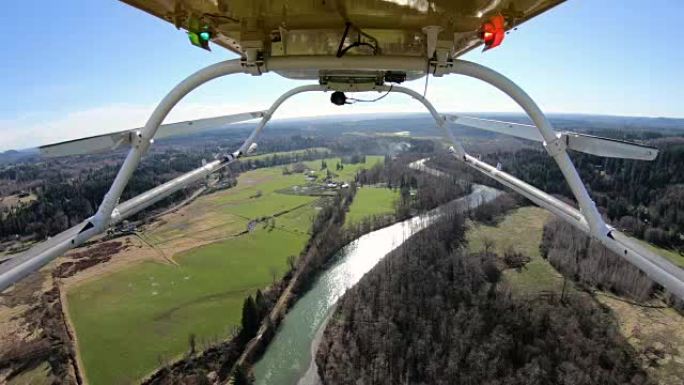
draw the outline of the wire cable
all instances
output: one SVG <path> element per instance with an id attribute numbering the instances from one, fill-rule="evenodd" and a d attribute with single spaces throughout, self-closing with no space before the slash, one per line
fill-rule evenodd
<path id="1" fill-rule="evenodd" d="M 377 55 L 379 52 L 379 45 L 377 39 L 370 35 L 362 31 L 350 22 L 345 22 L 345 29 L 342 37 L 340 41 L 336 55 L 339 58 L 343 56 L 351 49 L 357 47 L 365 46 L 370 47 L 373 51 L 373 55 Z M 352 43 L 346 47 L 344 47 L 344 43 L 348 35 L 351 28 L 354 28 L 357 34 L 356 42 Z M 374 44 L 362 41 L 362 36 L 372 41 Z"/>
<path id="2" fill-rule="evenodd" d="M 370 103 L 372 102 L 376 102 L 386 97 L 392 91 L 393 85 L 391 85 L 387 92 L 380 96 L 374 99 L 369 99 L 371 100 L 363 99 L 349 98 L 347 99 L 353 103 L 356 102 L 366 102 Z"/>

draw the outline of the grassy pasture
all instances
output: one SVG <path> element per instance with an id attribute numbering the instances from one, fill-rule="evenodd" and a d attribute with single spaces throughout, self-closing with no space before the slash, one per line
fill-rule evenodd
<path id="1" fill-rule="evenodd" d="M 194 332 L 199 341 L 225 337 L 232 326 L 239 324 L 243 297 L 270 283 L 272 268 L 280 276 L 285 268 L 285 256 L 299 253 L 307 237 L 275 229 L 271 232 L 259 228 L 251 234 L 204 246 L 175 257 L 180 266 L 165 265 L 154 262 L 144 262 L 131 269 L 115 273 L 69 294 L 68 299 L 83 361 L 88 379 L 94 384 L 116 384 L 132 382 L 143 376 L 158 364 L 159 357 L 171 358 L 188 349 L 188 336 Z"/>
<path id="2" fill-rule="evenodd" d="M 385 188 L 363 187 L 358 189 L 353 201 L 346 216 L 346 224 L 352 224 L 359 221 L 365 217 L 374 215 L 391 214 L 394 212 L 394 202 L 399 196 L 399 192 Z"/>
<path id="3" fill-rule="evenodd" d="M 10 208 L 24 204 L 25 205 L 34 201 L 37 200 L 37 196 L 32 193 L 24 197 L 21 197 L 17 194 L 4 197 L 0 197 L 0 208 L 7 207 L 5 208 Z"/>
<path id="4" fill-rule="evenodd" d="M 531 260 L 520 272 L 509 269 L 504 272 L 504 276 L 516 293 L 533 294 L 543 291 L 560 291 L 563 283 L 562 276 L 545 260 L 540 255 L 539 248 L 544 224 L 551 214 L 541 208 L 529 206 L 517 209 L 508 214 L 502 221 L 495 226 L 488 226 L 480 224 L 471 223 L 467 233 L 468 247 L 470 251 L 478 252 L 483 250 L 483 240 L 489 238 L 495 242 L 494 249 L 501 256 L 508 247 L 512 247 L 517 251 L 529 256 Z"/>
<path id="5" fill-rule="evenodd" d="M 147 261 L 74 287 L 67 294 L 68 310 L 75 330 L 80 355 L 88 382 L 95 385 L 134 383 L 158 366 L 161 360 L 173 359 L 188 351 L 189 334 L 195 334 L 198 342 L 228 337 L 232 328 L 239 325 L 243 300 L 249 294 L 270 284 L 274 272 L 279 278 L 285 270 L 287 257 L 298 254 L 306 242 L 318 197 L 279 194 L 277 190 L 306 183 L 303 174 L 283 175 L 282 166 L 251 171 L 241 174 L 236 187 L 199 198 L 188 206 L 163 218 L 164 223 L 143 235 L 149 242 L 170 252 L 175 239 L 222 240 L 191 249 L 172 256 L 179 266 Z M 365 164 L 346 165 L 335 179 L 350 181 L 358 170 L 383 161 L 382 157 L 368 156 Z M 232 236 L 244 230 L 249 220 L 277 214 L 274 229 L 269 231 L 259 224 L 253 232 L 240 236 Z M 320 169 L 320 161 L 306 162 L 314 170 Z M 325 161 L 334 168 L 339 158 L 330 158 Z"/>

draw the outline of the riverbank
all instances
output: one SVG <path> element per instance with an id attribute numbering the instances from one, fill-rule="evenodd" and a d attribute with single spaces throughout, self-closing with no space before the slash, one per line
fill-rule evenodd
<path id="1" fill-rule="evenodd" d="M 334 305 L 347 289 L 351 287 L 368 271 L 387 254 L 402 244 L 408 237 L 426 227 L 444 210 L 454 209 L 462 212 L 469 210 L 493 199 L 498 195 L 498 190 L 476 185 L 468 196 L 459 198 L 431 211 L 368 233 L 355 240 L 341 249 L 333 259 L 335 263 L 323 272 L 307 293 L 303 295 L 291 309 L 263 357 L 254 367 L 256 384 L 296 384 L 315 384 L 317 380 L 317 369 L 312 361 L 317 347 L 316 337 L 325 327 Z"/>
<path id="2" fill-rule="evenodd" d="M 375 216 L 370 220 L 359 221 L 352 226 L 347 226 L 343 229 L 345 213 L 341 214 L 342 221 L 326 231 L 321 233 L 322 237 L 319 239 L 313 238 L 310 250 L 314 250 L 314 256 L 306 254 L 299 258 L 299 262 L 294 271 L 294 277 L 289 281 L 288 286 L 283 292 L 274 308 L 270 309 L 270 314 L 262 324 L 256 333 L 256 337 L 248 343 L 243 354 L 237 362 L 234 368 L 247 368 L 260 357 L 288 311 L 307 290 L 312 278 L 317 276 L 318 272 L 326 270 L 329 261 L 336 251 L 353 239 L 376 229 L 387 226 L 395 222 L 397 218 L 382 216 Z M 429 202 L 433 204 L 439 204 L 441 199 L 457 194 L 461 191 L 468 191 L 468 186 L 462 186 L 440 195 L 434 195 L 435 184 L 442 184 L 431 174 L 432 182 L 420 181 L 416 185 L 419 197 L 421 192 L 425 192 L 425 196 L 430 198 Z M 402 198 L 409 198 L 408 191 L 403 190 L 409 186 L 402 181 L 410 179 L 402 176 L 401 181 Z M 361 205 L 359 212 L 380 213 L 377 208 L 369 210 L 368 205 Z M 375 194 L 367 194 L 367 199 L 377 198 Z M 406 171 L 406 164 L 400 164 L 402 169 Z M 480 203 L 481 199 L 477 200 L 473 207 Z M 425 207 L 425 202 L 419 202 L 423 205 L 418 207 Z M 342 205 L 347 206 L 348 202 Z M 415 178 L 412 183 L 416 183 Z"/>
<path id="3" fill-rule="evenodd" d="M 433 206 L 440 203 L 440 199 L 444 199 L 449 194 L 435 195 L 437 188 L 436 184 L 443 185 L 441 181 L 443 174 L 431 172 L 429 168 L 424 166 L 425 158 L 406 165 L 408 169 L 414 170 L 419 172 L 418 176 L 423 175 L 428 175 L 427 179 L 419 178 L 419 181 L 414 185 L 418 190 L 414 192 L 417 196 L 430 198 L 427 201 L 423 200 L 417 202 L 419 207 L 423 207 L 428 202 L 432 202 Z M 310 330 L 305 347 L 297 350 L 299 356 L 305 356 L 309 352 L 308 358 L 305 363 L 295 366 L 305 369 L 308 367 L 312 356 L 311 351 L 316 347 L 311 345 L 310 341 L 315 330 L 320 326 L 321 322 L 324 318 L 321 318 L 321 312 L 313 311 L 307 311 L 306 315 L 317 314 L 316 319 L 308 319 L 304 322 L 299 323 L 299 327 L 293 328 L 296 330 Z M 268 357 L 264 357 L 256 364 L 255 369 L 257 383 L 270 383 L 274 384 L 287 383 L 295 383 L 302 373 L 300 368 L 292 375 L 273 379 L 273 376 L 267 373 L 264 377 L 259 375 L 260 367 L 269 365 L 263 363 L 269 361 Z M 482 198 L 483 191 L 487 190 L 491 192 L 495 190 L 481 186 L 476 186 L 468 197 L 462 197 L 448 203 L 463 206 L 462 210 L 466 210 L 471 209 L 488 200 Z M 295 358 L 290 348 L 296 341 L 281 337 L 288 334 L 285 330 L 279 330 L 275 340 L 268 348 L 267 354 L 274 350 L 279 350 L 278 346 L 284 347 L 285 355 Z M 407 203 L 406 199 L 413 195 L 413 193 L 409 196 L 408 184 L 403 183 L 406 180 L 402 175 L 400 184 L 402 189 L 401 198 L 405 201 L 396 203 L 396 212 L 406 212 Z M 368 221 L 363 221 L 356 226 L 366 230 L 359 233 L 364 235 L 342 249 L 352 248 L 371 233 L 373 229 L 377 229 L 379 226 L 369 226 Z M 336 262 L 330 268 L 326 269 L 322 276 L 317 279 L 315 285 L 319 285 L 320 282 L 325 280 L 330 271 L 334 271 L 339 267 L 340 261 L 345 259 L 338 254 L 336 257 L 331 259 Z M 389 241 L 392 246 L 376 254 L 376 257 L 368 259 L 366 261 L 376 261 L 387 253 L 400 244 L 398 240 L 392 237 L 385 239 L 385 241 Z M 299 305 L 302 303 L 306 303 L 307 299 L 316 295 L 311 293 L 317 289 L 313 287 L 293 306 L 306 308 L 306 305 Z M 364 175 L 356 177 L 371 183 L 382 183 L 383 180 L 376 175 Z M 469 191 L 469 185 L 462 183 L 458 183 L 459 188 L 449 190 L 452 194 L 457 191 Z M 406 225 L 414 221 L 421 221 L 421 215 L 401 222 Z M 400 225 L 400 223 L 396 223 L 375 231 L 384 232 L 389 228 Z M 288 364 L 283 368 L 274 369 L 275 371 L 282 370 L 286 371 L 295 365 Z M 296 317 L 296 310 L 294 314 L 288 313 L 287 319 L 291 319 Z M 401 238 L 401 241 L 407 237 L 409 233 L 404 233 Z M 353 272 L 347 272 L 346 277 L 354 276 Z M 278 339 L 288 341 L 279 343 Z M 287 321 L 283 328 L 288 328 Z M 475 196 L 479 197 L 476 200 L 471 198 Z M 274 372 L 270 368 L 266 372 Z M 262 382 L 262 377 L 266 378 L 265 382 Z M 388 243 L 384 242 L 385 247 L 385 249 Z M 313 326 L 315 329 L 308 329 Z M 416 183 L 414 178 L 412 183 Z M 435 209 L 431 213 L 439 210 Z M 370 269 L 372 265 L 366 267 Z M 342 289 L 346 290 L 347 286 Z M 341 295 L 343 292 L 336 294 Z M 279 356 L 276 352 L 275 356 Z M 360 276 L 355 279 L 360 279 Z"/>

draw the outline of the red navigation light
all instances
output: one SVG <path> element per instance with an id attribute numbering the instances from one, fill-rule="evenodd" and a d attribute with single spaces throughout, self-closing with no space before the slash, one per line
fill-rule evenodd
<path id="1" fill-rule="evenodd" d="M 484 41 L 485 47 L 484 49 L 485 51 L 499 46 L 502 42 L 505 36 L 505 19 L 502 15 L 491 16 L 490 21 L 483 24 L 481 32 L 481 36 Z"/>

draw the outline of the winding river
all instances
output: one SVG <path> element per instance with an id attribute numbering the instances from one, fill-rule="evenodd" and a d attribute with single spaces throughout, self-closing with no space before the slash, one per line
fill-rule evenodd
<path id="1" fill-rule="evenodd" d="M 271 342 L 262 358 L 254 366 L 255 383 L 259 385 L 311 385 L 319 383 L 316 366 L 312 358 L 326 324 L 327 318 L 332 312 L 337 301 L 348 289 L 354 285 L 387 254 L 402 244 L 408 237 L 426 227 L 438 216 L 441 209 L 438 208 L 427 213 L 372 232 L 360 237 L 341 249 L 334 258 L 336 262 L 318 278 L 309 291 L 297 301 L 293 308 L 288 312 L 275 337 Z M 472 193 L 447 204 L 456 206 L 461 211 L 478 206 L 493 199 L 501 193 L 497 189 L 480 185 L 473 185 Z"/>

